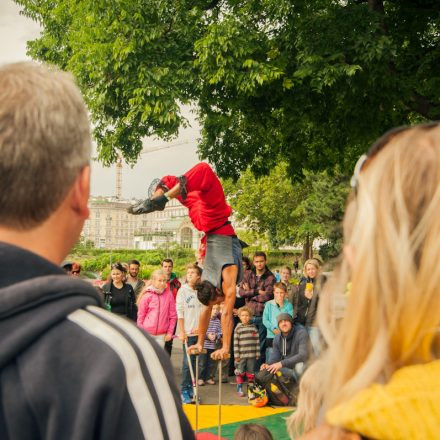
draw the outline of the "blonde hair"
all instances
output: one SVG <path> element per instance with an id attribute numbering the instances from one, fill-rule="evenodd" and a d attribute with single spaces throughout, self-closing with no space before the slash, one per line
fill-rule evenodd
<path id="1" fill-rule="evenodd" d="M 238 314 L 239 318 L 241 314 L 243 312 L 247 312 L 251 319 L 253 315 L 253 314 L 251 309 L 247 306 L 243 306 L 238 309 Z"/>
<path id="2" fill-rule="evenodd" d="M 190 269 L 195 270 L 200 278 L 202 274 L 202 270 L 198 264 L 191 263 L 187 265 L 186 268 L 187 272 Z"/>
<path id="3" fill-rule="evenodd" d="M 158 269 L 154 270 L 151 274 L 151 275 L 150 279 L 154 279 L 158 276 L 161 275 L 166 276 L 164 270 L 162 269 Z"/>
<path id="4" fill-rule="evenodd" d="M 158 276 L 161 275 L 166 276 L 164 271 L 162 270 L 164 269 L 157 269 L 152 272 L 150 277 L 150 281 L 154 279 Z M 139 307 L 139 305 L 148 289 L 148 285 L 147 288 L 143 290 L 144 291 L 140 293 L 136 301 L 136 303 Z M 152 283 L 148 284 L 151 285 L 151 284 Z"/>
<path id="5" fill-rule="evenodd" d="M 314 266 L 317 270 L 318 274 L 321 269 L 321 265 L 319 261 L 320 260 L 314 259 L 316 258 L 313 258 L 306 260 L 303 266 L 303 272 L 304 276 L 307 276 L 306 271 L 307 266 L 310 265 Z"/>
<path id="6" fill-rule="evenodd" d="M 91 139 L 87 110 L 81 95 L 71 75 L 51 67 L 29 62 L 6 65 L 0 68 L 0 150 L 2 157 L 0 161 L 0 224 L 18 230 L 32 229 L 47 219 L 60 205 L 81 169 L 90 163 Z"/>
<path id="7" fill-rule="evenodd" d="M 386 382 L 397 369 L 409 365 L 429 362 L 440 357 L 440 245 L 438 239 L 440 235 L 440 127 L 433 128 L 415 127 L 392 137 L 381 151 L 369 159 L 360 175 L 357 196 L 349 199 L 344 221 L 344 242 L 347 250 L 339 267 L 323 290 L 318 311 L 318 323 L 329 348 L 306 372 L 301 381 L 297 412 L 287 422 L 292 437 L 303 428 L 308 432 L 318 421 L 318 416 L 376 382 Z M 335 295 L 345 292 L 348 280 L 352 283 L 343 320 L 336 325 L 332 316 L 332 301 Z"/>

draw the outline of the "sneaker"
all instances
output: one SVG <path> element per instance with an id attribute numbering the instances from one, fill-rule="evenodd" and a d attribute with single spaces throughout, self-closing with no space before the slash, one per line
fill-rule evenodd
<path id="1" fill-rule="evenodd" d="M 215 385 L 216 382 L 211 378 L 207 380 L 206 383 L 207 384 L 211 385 Z"/>
<path id="2" fill-rule="evenodd" d="M 161 196 L 154 198 L 142 200 L 136 204 L 132 205 L 127 208 L 127 212 L 131 214 L 136 215 L 150 213 L 156 211 L 163 211 L 168 200 L 163 194 Z"/>
<path id="3" fill-rule="evenodd" d="M 204 386 L 205 385 L 205 381 L 203 379 L 199 379 L 198 381 L 198 385 L 200 386 Z"/>
<path id="4" fill-rule="evenodd" d="M 192 400 L 188 392 L 186 391 L 182 391 L 181 395 L 182 403 L 185 404 L 191 404 L 192 402 Z"/>

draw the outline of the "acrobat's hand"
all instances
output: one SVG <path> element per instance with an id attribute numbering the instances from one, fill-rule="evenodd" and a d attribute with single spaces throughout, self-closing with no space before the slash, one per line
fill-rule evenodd
<path id="1" fill-rule="evenodd" d="M 195 344 L 189 347 L 187 347 L 187 352 L 188 354 L 192 354 L 201 353 L 203 350 L 203 345 L 198 343 Z"/>
<path id="2" fill-rule="evenodd" d="M 230 357 L 229 350 L 225 348 L 222 348 L 215 351 L 211 354 L 211 358 L 214 360 L 222 360 L 229 359 Z"/>

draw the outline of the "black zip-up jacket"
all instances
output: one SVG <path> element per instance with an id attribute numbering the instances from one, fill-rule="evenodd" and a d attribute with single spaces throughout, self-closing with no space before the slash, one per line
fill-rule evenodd
<path id="1" fill-rule="evenodd" d="M 132 286 L 128 283 L 124 282 L 122 290 L 125 295 L 125 308 L 124 306 L 125 311 L 124 315 L 133 321 L 136 321 L 137 317 L 136 295 L 134 290 Z M 105 294 L 103 295 L 110 294 L 111 297 L 115 288 L 112 280 L 102 286 L 102 290 Z M 111 298 L 110 302 L 110 306 L 113 306 Z"/>
<path id="2" fill-rule="evenodd" d="M 321 286 L 326 282 L 326 277 L 321 276 L 317 282 L 316 279 L 307 278 L 303 278 L 300 283 L 297 291 L 293 298 L 293 305 L 295 317 L 294 322 L 304 326 L 309 327 L 314 325 L 319 301 Z M 311 299 L 306 298 L 305 293 L 306 283 L 310 282 L 314 284 L 313 295 Z"/>
<path id="3" fill-rule="evenodd" d="M 174 383 L 173 372 L 168 356 L 151 338 L 126 319 L 107 312 L 102 307 L 102 301 L 94 288 L 84 281 L 65 275 L 63 270 L 35 254 L 11 245 L 0 242 L 0 439 L 45 439 L 49 440 L 68 439 L 82 440 L 103 439 L 194 439 L 193 432 L 182 410 L 178 391 Z"/>

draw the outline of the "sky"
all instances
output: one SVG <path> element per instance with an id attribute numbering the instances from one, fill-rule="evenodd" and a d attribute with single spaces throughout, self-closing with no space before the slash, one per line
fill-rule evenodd
<path id="1" fill-rule="evenodd" d="M 199 126 L 189 108 L 184 108 L 183 113 L 190 123 L 190 127 L 181 130 L 177 138 L 169 142 L 165 142 L 159 139 L 149 138 L 144 140 L 145 149 L 161 146 L 180 144 L 173 147 L 143 154 L 135 166 L 131 167 L 124 163 L 122 173 L 122 198 L 143 198 L 150 183 L 154 178 L 169 174 L 181 175 L 199 161 L 196 149 L 199 132 Z M 12 62 L 31 60 L 26 54 L 26 42 L 39 37 L 40 29 L 38 24 L 20 14 L 20 7 L 11 0 L 0 0 L 0 65 Z M 109 168 L 103 167 L 99 162 L 92 162 L 92 173 L 91 196 L 114 196 L 116 189 L 116 171 L 114 166 Z"/>

